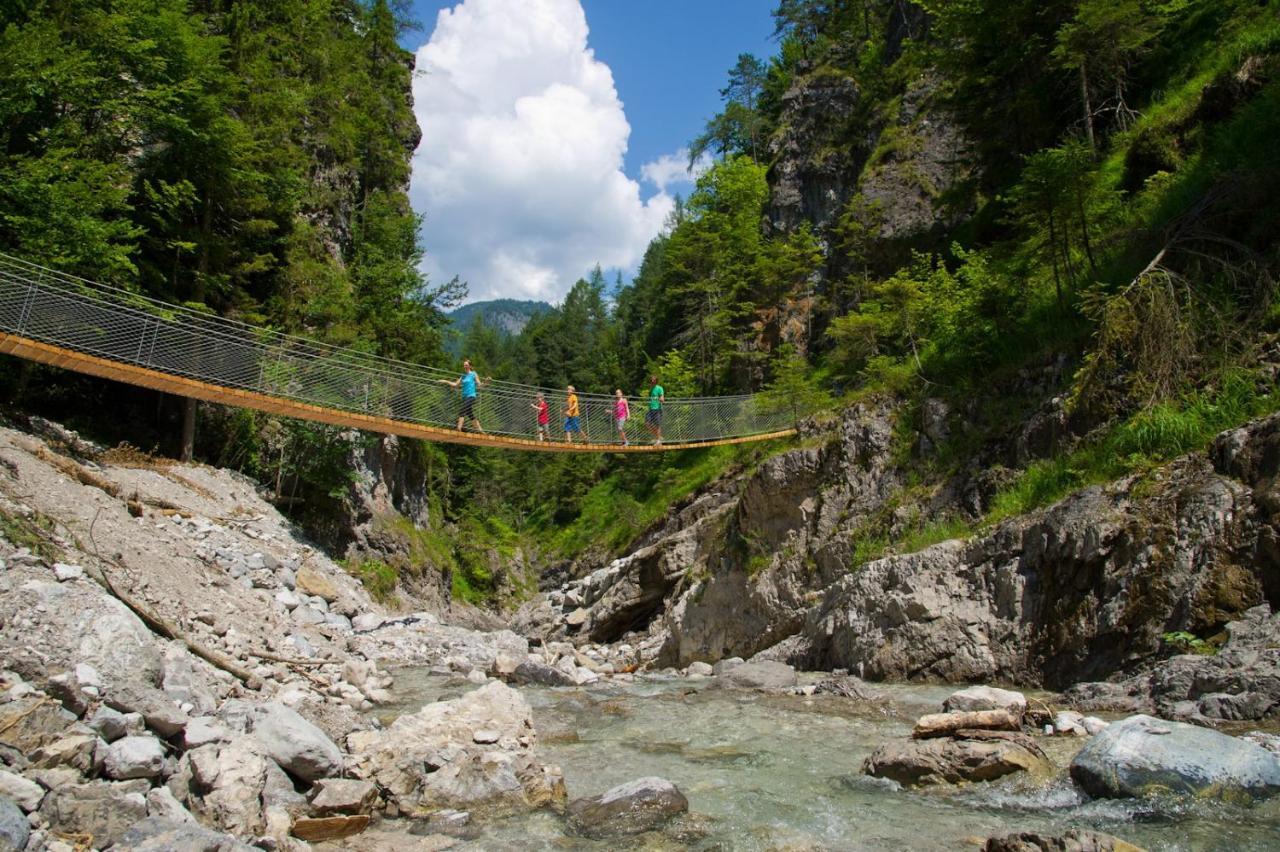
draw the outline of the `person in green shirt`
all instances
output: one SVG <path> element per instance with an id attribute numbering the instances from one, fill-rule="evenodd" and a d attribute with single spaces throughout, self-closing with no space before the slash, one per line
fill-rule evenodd
<path id="1" fill-rule="evenodd" d="M 655 438 L 654 445 L 662 445 L 662 406 L 665 401 L 664 389 L 658 382 L 657 376 L 650 376 L 649 381 L 651 387 L 649 393 L 649 405 L 645 421 L 646 427 Z"/>

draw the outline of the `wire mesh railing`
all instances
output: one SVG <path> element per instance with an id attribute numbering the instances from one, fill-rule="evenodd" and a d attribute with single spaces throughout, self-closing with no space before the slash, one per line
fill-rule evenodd
<path id="1" fill-rule="evenodd" d="M 382 357 L 253 326 L 55 271 L 0 253 L 0 332 L 102 359 L 207 384 L 339 411 L 452 430 L 465 413 L 464 430 L 474 430 L 474 419 L 486 434 L 541 440 L 537 404 L 540 396 L 548 404 L 548 439 L 563 442 L 569 437 L 595 445 L 631 442 L 652 443 L 660 432 L 664 447 L 773 434 L 793 427 L 793 412 L 766 404 L 756 395 L 667 399 L 652 416 L 648 398 L 626 397 L 630 414 L 619 430 L 615 395 L 578 392 L 580 432 L 566 437 L 567 390 L 483 380 L 470 409 L 466 407 L 452 371 Z"/>

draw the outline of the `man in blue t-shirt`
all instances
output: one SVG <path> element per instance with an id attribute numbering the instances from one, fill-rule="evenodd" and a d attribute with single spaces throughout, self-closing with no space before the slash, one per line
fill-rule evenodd
<path id="1" fill-rule="evenodd" d="M 654 445 L 662 445 L 662 408 L 665 401 L 665 391 L 658 381 L 658 376 L 650 376 L 649 406 L 646 416 L 645 426 L 655 438 Z"/>
<path id="2" fill-rule="evenodd" d="M 466 420 L 470 418 L 476 430 L 484 435 L 484 431 L 475 413 L 475 406 L 478 388 L 482 387 L 484 383 L 473 369 L 468 358 L 463 361 L 463 374 L 456 380 L 439 379 L 441 383 L 454 388 L 461 388 L 462 401 L 457 420 L 457 430 L 462 431 Z"/>

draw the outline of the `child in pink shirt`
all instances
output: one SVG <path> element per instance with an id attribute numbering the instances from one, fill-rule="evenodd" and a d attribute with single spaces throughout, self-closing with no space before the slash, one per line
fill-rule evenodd
<path id="1" fill-rule="evenodd" d="M 626 422 L 629 417 L 629 405 L 627 400 L 623 395 L 621 389 L 615 389 L 614 416 L 617 430 L 620 437 L 621 443 L 625 446 L 629 445 L 625 430 L 625 426 Z"/>

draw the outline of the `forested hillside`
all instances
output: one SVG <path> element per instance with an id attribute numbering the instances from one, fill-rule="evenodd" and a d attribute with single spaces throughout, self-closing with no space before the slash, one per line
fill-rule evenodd
<path id="1" fill-rule="evenodd" d="M 1007 463 L 997 495 L 962 518 L 920 518 L 924 538 L 1039 505 L 1087 482 L 1105 480 L 1200 446 L 1216 431 L 1273 408 L 1280 181 L 1274 155 L 1280 124 L 1280 5 L 1254 0 L 962 0 L 781 0 L 775 13 L 777 54 L 743 57 L 728 71 L 722 108 L 690 148 L 716 158 L 627 282 L 588 270 L 557 308 L 534 316 L 517 336 L 473 325 L 459 347 L 485 375 L 558 387 L 639 393 L 655 371 L 670 396 L 756 391 L 822 408 L 867 399 L 893 399 L 901 440 L 894 456 L 913 469 L 921 494 L 1035 417 L 1049 436 Z M 419 225 L 405 198 L 409 155 L 418 137 L 407 96 L 412 60 L 395 42 L 407 22 L 398 4 L 336 0 L 86 3 L 25 3 L 4 13 L 0 70 L 0 250 L 211 311 L 423 363 L 454 365 L 442 345 L 445 314 L 465 285 L 421 280 Z M 756 464 L 776 448 L 679 454 L 654 460 L 526 456 L 420 445 L 404 454 L 434 509 L 470 551 L 434 538 L 413 545 L 414 560 L 460 568 L 457 590 L 480 600 L 496 590 L 492 556 L 521 551 L 538 564 L 620 549 L 684 495 L 735 466 Z M 325 525 L 350 484 L 350 441 L 330 429 L 201 405 L 195 454 L 270 481 L 282 503 L 339 547 L 347 542 Z M 26 409 L 56 413 L 106 436 L 171 453 L 181 452 L 181 402 L 33 367 L 4 364 L 5 391 Z M 958 414 L 934 453 L 915 443 L 936 402 Z M 867 530 L 867 553 L 883 546 L 889 527 Z"/>

